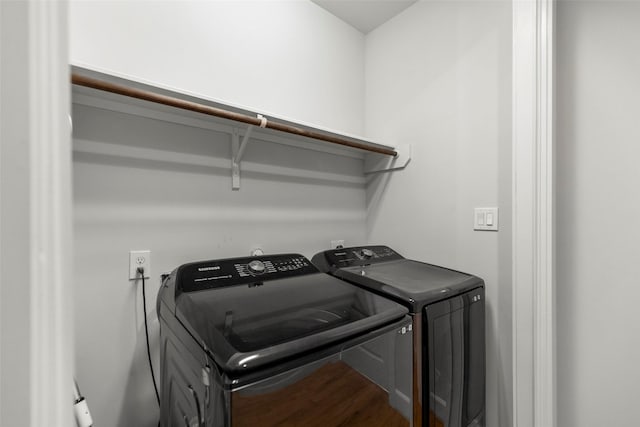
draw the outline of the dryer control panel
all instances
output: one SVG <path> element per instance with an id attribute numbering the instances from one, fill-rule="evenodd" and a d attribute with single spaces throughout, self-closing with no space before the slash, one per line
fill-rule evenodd
<path id="1" fill-rule="evenodd" d="M 385 262 L 404 258 L 392 249 L 386 246 L 379 245 L 377 246 L 362 246 L 337 249 L 323 252 L 315 256 L 313 260 L 316 263 L 318 255 L 322 255 L 329 266 L 336 268 L 341 268 L 351 266 L 367 265 L 381 262 Z"/>
<path id="2" fill-rule="evenodd" d="M 257 284 L 261 282 L 311 274 L 319 272 L 307 258 L 299 254 L 280 254 L 278 255 L 267 255 L 255 257 L 233 258 L 192 263 L 181 266 L 178 271 L 176 279 L 176 291 L 190 292 L 215 288 L 246 284 Z"/>

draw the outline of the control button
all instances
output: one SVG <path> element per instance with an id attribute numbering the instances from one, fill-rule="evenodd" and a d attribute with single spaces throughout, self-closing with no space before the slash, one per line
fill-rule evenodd
<path id="1" fill-rule="evenodd" d="M 364 258 L 369 258 L 373 257 L 374 254 L 372 250 L 368 249 L 362 249 L 361 254 Z"/>
<path id="2" fill-rule="evenodd" d="M 257 274 L 261 274 L 264 273 L 265 269 L 265 265 L 262 261 L 256 260 L 252 260 L 248 265 L 249 270 L 253 273 Z"/>

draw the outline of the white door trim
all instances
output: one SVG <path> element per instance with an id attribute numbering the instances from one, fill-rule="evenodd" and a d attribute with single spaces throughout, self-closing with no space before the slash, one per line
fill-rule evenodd
<path id="1" fill-rule="evenodd" d="M 29 0 L 29 72 L 30 182 L 31 260 L 30 264 L 31 298 L 31 391 L 32 395 L 31 426 L 72 426 L 73 342 L 71 284 L 71 137 L 69 117 L 70 93 L 67 38 L 67 3 L 62 1 L 48 2 Z"/>
<path id="2" fill-rule="evenodd" d="M 22 2 L 5 2 L 1 4 L 3 28 L 2 35 L 15 44 L 12 48 L 4 50 L 1 64 L 3 108 L 0 112 L 3 139 L 0 143 L 0 151 L 3 156 L 0 217 L 3 250 L 0 254 L 1 275 L 0 286 L 3 307 L 0 340 L 3 397 L 0 424 L 34 427 L 74 425 L 72 393 L 73 340 L 70 262 L 71 256 L 71 141 L 69 121 L 69 80 L 67 50 L 67 3 L 63 1 L 26 0 Z"/>
<path id="3" fill-rule="evenodd" d="M 554 57 L 554 0 L 513 0 L 513 225 L 513 391 L 514 427 L 556 427 L 555 349 L 554 194 L 554 136 L 553 129 L 554 99 L 553 95 Z"/>

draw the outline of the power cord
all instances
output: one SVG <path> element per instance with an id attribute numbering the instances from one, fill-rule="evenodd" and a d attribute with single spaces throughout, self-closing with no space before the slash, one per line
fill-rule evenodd
<path id="1" fill-rule="evenodd" d="M 144 267 L 137 267 L 137 273 L 141 274 L 142 282 L 143 308 L 145 330 L 148 361 L 152 379 L 155 393 L 158 405 L 160 407 L 160 401 L 158 389 L 153 368 L 151 357 L 149 336 L 148 327 L 146 305 L 145 279 L 144 271 Z"/>

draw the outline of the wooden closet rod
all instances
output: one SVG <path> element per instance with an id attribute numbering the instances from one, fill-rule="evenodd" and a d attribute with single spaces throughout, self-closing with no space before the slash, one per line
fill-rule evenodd
<path id="1" fill-rule="evenodd" d="M 87 87 L 160 104 L 222 118 L 257 126 L 261 125 L 264 121 L 259 118 L 193 102 L 159 94 L 152 92 L 109 82 L 72 73 L 71 82 L 76 85 Z M 350 141 L 344 139 L 267 120 L 265 127 L 287 133 L 301 136 L 367 151 L 397 157 L 397 151 Z"/>

